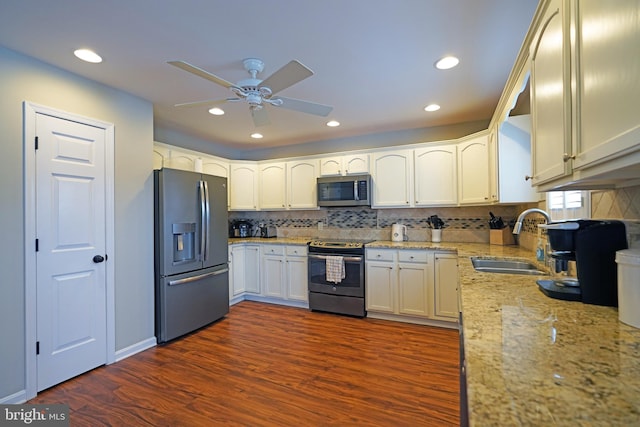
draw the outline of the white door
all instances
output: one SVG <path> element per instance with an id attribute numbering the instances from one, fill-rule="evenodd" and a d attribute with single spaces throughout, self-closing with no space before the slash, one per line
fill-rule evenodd
<path id="1" fill-rule="evenodd" d="M 105 253 L 106 249 L 105 186 L 105 151 L 106 133 L 103 129 L 42 114 L 36 114 L 36 133 L 38 140 L 36 155 L 36 220 L 37 250 L 36 254 L 37 338 L 39 350 L 37 358 L 37 387 L 39 391 L 106 363 L 107 358 Z"/>

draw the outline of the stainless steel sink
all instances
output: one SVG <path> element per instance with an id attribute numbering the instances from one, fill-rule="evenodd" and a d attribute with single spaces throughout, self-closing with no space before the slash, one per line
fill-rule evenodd
<path id="1" fill-rule="evenodd" d="M 529 262 L 525 261 L 502 258 L 493 258 L 471 257 L 472 264 L 475 270 L 483 272 L 510 274 L 539 275 L 547 275 L 548 273 L 537 268 L 537 266 Z"/>

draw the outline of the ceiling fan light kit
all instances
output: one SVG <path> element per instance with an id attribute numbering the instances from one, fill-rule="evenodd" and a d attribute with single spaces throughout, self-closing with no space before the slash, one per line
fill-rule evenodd
<path id="1" fill-rule="evenodd" d="M 264 80 L 257 79 L 258 74 L 264 70 L 264 62 L 257 58 L 248 58 L 243 60 L 243 66 L 251 76 L 234 84 L 202 69 L 182 61 L 168 61 L 169 64 L 215 83 L 231 90 L 238 98 L 229 98 L 218 100 L 201 101 L 178 104 L 175 107 L 187 107 L 202 106 L 211 107 L 225 102 L 243 100 L 247 102 L 255 126 L 264 126 L 270 123 L 267 112 L 263 108 L 265 104 L 314 115 L 326 117 L 332 111 L 333 107 L 306 101 L 278 96 L 274 97 L 279 92 L 313 75 L 313 71 L 294 59 Z"/>

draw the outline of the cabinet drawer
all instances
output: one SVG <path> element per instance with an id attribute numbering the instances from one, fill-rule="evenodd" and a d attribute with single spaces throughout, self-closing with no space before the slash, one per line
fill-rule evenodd
<path id="1" fill-rule="evenodd" d="M 366 249 L 366 256 L 367 260 L 374 261 L 395 261 L 395 251 L 391 250 L 373 249 Z"/>
<path id="2" fill-rule="evenodd" d="M 262 249 L 263 249 L 263 254 L 268 255 L 284 255 L 284 246 L 280 245 L 264 245 Z"/>
<path id="3" fill-rule="evenodd" d="M 287 246 L 286 249 L 286 254 L 289 256 L 307 256 L 307 247 L 302 245 L 298 245 L 294 246 Z"/>
<path id="4" fill-rule="evenodd" d="M 399 262 L 410 262 L 423 263 L 427 263 L 427 251 L 423 250 L 400 250 L 398 256 Z"/>

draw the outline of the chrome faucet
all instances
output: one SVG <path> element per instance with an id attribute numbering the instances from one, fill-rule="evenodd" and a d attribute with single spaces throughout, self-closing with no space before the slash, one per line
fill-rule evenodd
<path id="1" fill-rule="evenodd" d="M 538 208 L 533 208 L 523 211 L 518 217 L 513 229 L 513 235 L 519 235 L 521 231 L 524 218 L 531 213 L 538 213 L 545 217 L 546 222 L 548 223 L 552 222 L 549 214 L 543 210 Z"/>

